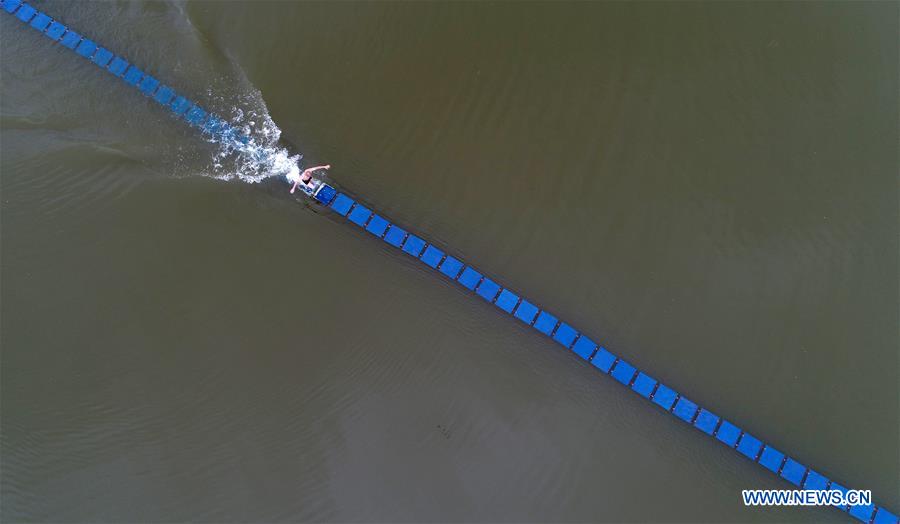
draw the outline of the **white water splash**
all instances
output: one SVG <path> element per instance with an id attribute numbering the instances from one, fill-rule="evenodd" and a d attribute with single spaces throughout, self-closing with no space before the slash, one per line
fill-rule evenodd
<path id="1" fill-rule="evenodd" d="M 243 96 L 241 102 L 244 107 L 257 107 L 245 111 L 236 107 L 231 109 L 232 117 L 226 120 L 235 130 L 248 136 L 250 140 L 245 144 L 232 140 L 218 140 L 205 134 L 208 141 L 219 147 L 213 159 L 213 172 L 210 176 L 223 180 L 239 179 L 248 183 L 258 183 L 268 178 L 281 176 L 291 183 L 300 180 L 300 164 L 303 154 L 292 154 L 279 143 L 281 131 L 270 117 L 260 92 L 256 91 L 249 95 Z"/>

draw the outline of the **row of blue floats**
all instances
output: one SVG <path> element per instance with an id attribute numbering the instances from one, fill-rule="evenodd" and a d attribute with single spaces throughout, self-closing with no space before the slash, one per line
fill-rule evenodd
<path id="1" fill-rule="evenodd" d="M 598 370 L 677 418 L 755 462 L 799 488 L 811 490 L 836 490 L 847 493 L 848 489 L 773 447 L 731 422 L 704 408 L 607 349 L 559 318 L 438 247 L 394 224 L 368 207 L 325 183 L 313 197 L 321 204 L 384 242 L 410 256 L 572 352 Z M 214 139 L 239 148 L 250 141 L 249 137 L 126 60 L 20 0 L 0 0 L 3 9 L 42 34 L 123 81 Z M 899 524 L 900 519 L 884 508 L 868 504 L 838 508 L 867 524 Z"/>
<path id="2" fill-rule="evenodd" d="M 218 116 L 207 111 L 187 98 L 178 94 L 171 87 L 162 84 L 159 80 L 92 40 L 87 38 L 46 14 L 19 0 L 2 0 L 2 9 L 8 13 L 13 14 L 20 20 L 53 41 L 83 57 L 103 70 L 122 80 L 125 84 L 136 88 L 142 93 L 208 135 L 215 141 L 237 148 L 248 145 L 251 139 L 248 135 L 230 125 Z"/>
<path id="3" fill-rule="evenodd" d="M 333 190 L 319 192 L 317 200 L 353 224 L 433 269 L 449 279 L 570 351 L 600 371 L 672 415 L 769 470 L 799 488 L 809 490 L 836 490 L 846 493 L 849 489 L 799 462 L 729 421 L 704 408 L 607 349 L 556 316 L 545 310 L 438 247 L 394 224 L 350 196 Z M 898 523 L 898 517 L 883 508 L 872 505 L 858 505 L 840 508 L 862 522 L 879 524 Z"/>

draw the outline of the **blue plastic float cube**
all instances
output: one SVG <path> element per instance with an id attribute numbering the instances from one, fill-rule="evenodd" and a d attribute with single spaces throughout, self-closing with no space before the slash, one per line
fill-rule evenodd
<path id="1" fill-rule="evenodd" d="M 332 200 L 335 196 L 337 192 L 333 187 L 327 184 L 323 184 L 317 192 L 315 196 L 316 200 L 323 205 L 328 205 Z M 231 134 L 235 131 L 229 125 L 228 136 L 231 137 Z"/>
<path id="2" fill-rule="evenodd" d="M 470 267 L 466 267 L 457 279 L 458 282 L 469 290 L 474 290 L 483 277 L 482 274 Z"/>
<path id="3" fill-rule="evenodd" d="M 835 482 L 832 482 L 828 490 L 834 490 L 839 491 L 843 494 L 843 498 L 846 499 L 846 495 L 848 491 L 848 489 L 842 485 Z M 843 510 L 843 511 L 847 511 L 848 509 L 847 505 L 841 506 L 836 505 L 834 506 Z"/>
<path id="4" fill-rule="evenodd" d="M 681 397 L 676 404 L 673 413 L 678 418 L 688 423 L 692 422 L 693 418 L 696 413 L 698 408 L 697 404 L 684 397 Z"/>
<path id="5" fill-rule="evenodd" d="M 719 421 L 719 417 L 716 415 L 705 409 L 701 408 L 701 409 L 694 423 L 695 427 L 708 435 L 712 435 Z"/>
<path id="6" fill-rule="evenodd" d="M 16 17 L 23 22 L 29 22 L 36 13 L 36 9 L 31 6 L 27 4 L 23 4 L 20 9 L 16 13 Z"/>
<path id="7" fill-rule="evenodd" d="M 767 444 L 763 450 L 758 462 L 771 471 L 777 474 L 782 462 L 785 458 L 784 454 Z"/>
<path id="8" fill-rule="evenodd" d="M 450 278 L 455 279 L 460 272 L 463 266 L 462 262 L 454 257 L 448 255 L 440 267 L 440 272 Z"/>
<path id="9" fill-rule="evenodd" d="M 537 319 L 534 323 L 534 328 L 544 334 L 549 336 L 559 321 L 555 316 L 545 311 L 541 311 Z"/>
<path id="10" fill-rule="evenodd" d="M 114 53 L 102 47 L 99 47 L 96 52 L 92 58 L 93 62 L 100 67 L 106 67 L 112 59 Z"/>
<path id="11" fill-rule="evenodd" d="M 90 58 L 94 53 L 97 49 L 96 43 L 88 39 L 83 39 L 79 44 L 75 50 L 77 54 L 85 58 Z"/>
<path id="12" fill-rule="evenodd" d="M 380 238 L 384 233 L 390 224 L 387 220 L 377 214 L 373 216 L 366 228 L 367 231 Z"/>
<path id="13" fill-rule="evenodd" d="M 407 232 L 401 228 L 394 224 L 392 224 L 389 229 L 387 233 L 384 237 L 385 242 L 393 246 L 398 248 L 402 246 L 404 239 L 406 238 Z"/>
<path id="14" fill-rule="evenodd" d="M 630 386 L 631 379 L 634 377 L 636 371 L 637 371 L 635 367 L 626 361 L 620 359 L 611 373 L 612 377 L 625 386 Z"/>
<path id="15" fill-rule="evenodd" d="M 348 217 L 351 222 L 361 227 L 365 226 L 368 220 L 373 214 L 372 210 L 361 204 L 358 204 L 350 213 Z"/>
<path id="16" fill-rule="evenodd" d="M 523 322 L 529 325 L 533 322 L 539 310 L 536 306 L 523 299 L 519 306 L 516 310 L 514 316 Z"/>
<path id="17" fill-rule="evenodd" d="M 432 245 L 428 245 L 427 247 L 420 257 L 421 260 L 427 265 L 433 268 L 436 268 L 444 256 L 444 252 L 437 248 Z"/>
<path id="18" fill-rule="evenodd" d="M 216 116 L 212 114 L 210 114 L 208 119 L 204 125 L 203 124 L 202 132 L 215 136 L 217 136 L 223 125 L 226 123 Z"/>
<path id="19" fill-rule="evenodd" d="M 575 339 L 578 335 L 578 331 L 563 321 L 553 335 L 553 339 L 567 349 L 570 348 Z"/>
<path id="20" fill-rule="evenodd" d="M 633 383 L 632 388 L 633 390 L 645 398 L 649 399 L 658 381 L 642 372 L 639 372 Z"/>
<path id="21" fill-rule="evenodd" d="M 476 294 L 477 294 L 489 302 L 492 302 L 500 290 L 500 286 L 492 280 L 486 277 L 485 277 L 476 290 Z"/>
<path id="22" fill-rule="evenodd" d="M 117 77 L 121 77 L 128 67 L 129 63 L 125 60 L 117 56 L 112 61 L 108 67 L 108 69 L 113 75 Z"/>
<path id="23" fill-rule="evenodd" d="M 495 303 L 499 308 L 507 313 L 512 313 L 512 312 L 519 300 L 519 296 L 507 289 L 503 289 L 497 299 Z"/>
<path id="24" fill-rule="evenodd" d="M 587 336 L 581 335 L 572 348 L 573 352 L 583 359 L 589 360 L 597 346 L 597 344 Z"/>
<path id="25" fill-rule="evenodd" d="M 330 208 L 337 213 L 342 216 L 346 216 L 349 211 L 355 202 L 354 200 L 342 193 L 339 193 L 332 203 Z"/>
<path id="26" fill-rule="evenodd" d="M 791 458 L 788 458 L 782 469 L 781 476 L 793 484 L 799 487 L 807 468 L 803 465 Z"/>
<path id="27" fill-rule="evenodd" d="M 402 250 L 410 255 L 418 258 L 426 244 L 424 240 L 413 234 L 409 234 L 405 243 Z"/>
<path id="28" fill-rule="evenodd" d="M 67 27 L 59 22 L 53 21 L 48 28 L 44 34 L 49 38 L 56 41 L 67 31 Z"/>
<path id="29" fill-rule="evenodd" d="M 599 347 L 591 362 L 592 365 L 607 374 L 615 362 L 617 357 L 603 347 Z"/>
<path id="30" fill-rule="evenodd" d="M 806 490 L 825 490 L 829 481 L 827 478 L 815 471 L 810 469 L 803 483 L 802 488 Z"/>
<path id="31" fill-rule="evenodd" d="M 181 96 L 177 96 L 171 103 L 169 106 L 170 110 L 177 116 L 183 115 L 192 104 L 190 101 Z"/>
<path id="32" fill-rule="evenodd" d="M 870 504 L 862 505 L 851 506 L 849 511 L 850 515 L 859 520 L 867 524 L 870 522 L 873 513 L 875 509 L 874 505 Z"/>
<path id="33" fill-rule="evenodd" d="M 660 383 L 653 397 L 653 402 L 667 411 L 670 411 L 677 396 L 676 392 L 664 384 Z"/>
<path id="34" fill-rule="evenodd" d="M 175 95 L 175 93 L 173 89 L 165 85 L 160 88 L 154 96 L 154 100 L 160 104 L 165 106 L 168 105 Z"/>
<path id="35" fill-rule="evenodd" d="M 8 13 L 12 13 L 22 4 L 22 0 L 2 0 L 2 8 Z"/>
<path id="36" fill-rule="evenodd" d="M 744 433 L 739 442 L 737 450 L 751 460 L 756 460 L 757 457 L 762 446 L 762 442 L 748 433 Z"/>
<path id="37" fill-rule="evenodd" d="M 52 19 L 43 12 L 38 12 L 35 17 L 31 20 L 30 25 L 33 28 L 41 32 L 45 30 L 50 23 Z"/>
<path id="38" fill-rule="evenodd" d="M 143 71 L 137 68 L 133 65 L 130 65 L 126 71 L 123 77 L 123 81 L 127 84 L 133 86 L 137 84 L 144 75 Z"/>
<path id="39" fill-rule="evenodd" d="M 740 428 L 726 420 L 723 420 L 716 434 L 716 438 L 728 446 L 733 448 L 737 442 L 741 432 Z"/>
<path id="40" fill-rule="evenodd" d="M 236 147 L 238 143 L 234 140 L 237 133 L 235 128 L 223 121 L 222 120 L 217 135 L 217 139 L 223 143 L 232 147 Z M 319 192 L 326 187 L 331 187 L 324 183 L 320 188 Z"/>
<path id="41" fill-rule="evenodd" d="M 70 30 L 65 33 L 60 42 L 63 46 L 69 49 L 74 49 L 78 45 L 82 38 L 81 35 L 76 32 Z"/>
<path id="42" fill-rule="evenodd" d="M 144 77 L 139 86 L 140 91 L 144 94 L 148 96 L 152 95 L 156 90 L 160 83 L 156 78 L 150 75 Z"/>
<path id="43" fill-rule="evenodd" d="M 186 113 L 185 118 L 190 124 L 194 126 L 201 127 L 207 118 L 207 114 L 205 110 L 195 105 Z"/>
<path id="44" fill-rule="evenodd" d="M 879 507 L 873 521 L 873 524 L 896 524 L 900 523 L 900 518 L 889 511 L 882 507 Z"/>

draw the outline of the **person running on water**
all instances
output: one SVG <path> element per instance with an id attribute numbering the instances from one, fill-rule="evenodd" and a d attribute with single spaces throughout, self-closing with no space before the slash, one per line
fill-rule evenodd
<path id="1" fill-rule="evenodd" d="M 299 178 L 294 182 L 293 186 L 289 192 L 293 194 L 299 185 L 302 183 L 305 185 L 310 185 L 312 178 L 312 172 L 320 169 L 325 170 L 330 169 L 331 165 L 320 165 L 322 166 L 317 166 L 306 169 L 302 172 Z"/>

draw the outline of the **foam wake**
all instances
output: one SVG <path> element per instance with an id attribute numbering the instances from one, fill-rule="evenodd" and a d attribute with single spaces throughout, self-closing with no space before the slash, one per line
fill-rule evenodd
<path id="1" fill-rule="evenodd" d="M 216 148 L 209 176 L 222 180 L 232 180 L 237 179 L 249 183 L 258 183 L 270 177 L 283 177 L 292 182 L 299 179 L 302 154 L 292 154 L 280 143 L 281 131 L 271 118 L 259 91 L 254 89 L 250 94 L 241 96 L 240 104 L 249 110 L 234 106 L 230 111 L 231 117 L 224 121 L 236 132 L 232 134 L 204 134 L 208 142 L 214 144 Z"/>

